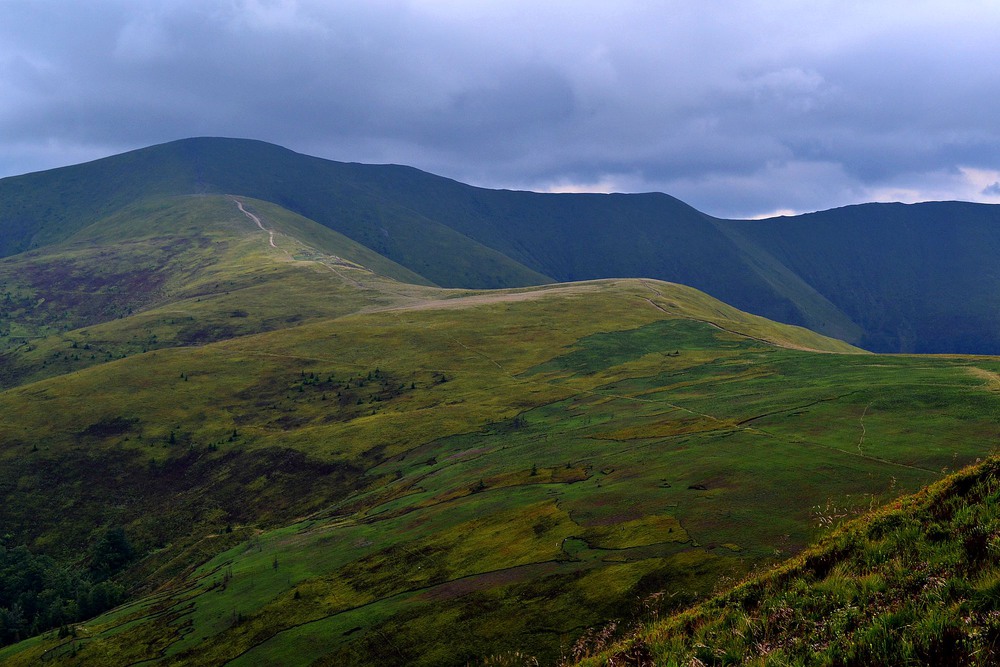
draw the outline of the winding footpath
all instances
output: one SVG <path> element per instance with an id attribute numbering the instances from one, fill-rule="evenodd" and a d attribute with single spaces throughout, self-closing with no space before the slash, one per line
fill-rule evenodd
<path id="1" fill-rule="evenodd" d="M 245 209 L 241 201 L 233 196 L 233 200 L 241 212 L 255 222 L 259 228 L 269 234 L 269 242 L 271 247 L 277 248 L 274 239 L 275 232 L 264 227 L 260 219 L 255 215 Z"/>
<path id="2" fill-rule="evenodd" d="M 279 249 L 274 240 L 275 235 L 274 231 L 265 227 L 259 217 L 244 208 L 243 204 L 237 197 L 230 195 L 230 199 L 234 202 L 242 213 L 254 222 L 255 222 L 259 229 L 268 233 L 270 246 L 276 249 Z M 343 280 L 352 284 L 357 287 L 361 288 L 365 287 L 362 283 L 342 273 L 329 263 L 321 260 L 312 260 L 331 271 Z M 335 261 L 344 261 L 335 255 L 330 257 Z M 292 254 L 285 249 L 285 253 L 291 260 Z"/>
<path id="3" fill-rule="evenodd" d="M 866 435 L 866 428 L 864 423 L 864 419 L 868 411 L 871 407 L 874 401 L 871 401 L 865 408 L 860 418 L 861 435 L 857 447 L 859 453 L 864 455 L 864 452 L 862 448 Z"/>

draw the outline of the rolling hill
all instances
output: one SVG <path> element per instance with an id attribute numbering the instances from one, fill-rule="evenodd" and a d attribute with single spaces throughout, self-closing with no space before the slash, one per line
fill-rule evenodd
<path id="1" fill-rule="evenodd" d="M 266 143 L 247 140 L 201 138 L 168 143 L 76 166 L 0 180 L 0 257 L 55 243 L 136 201 L 163 196 L 202 194 L 232 194 L 269 201 L 338 232 L 438 286 L 460 288 L 503 288 L 605 278 L 651 278 L 691 285 L 741 309 L 779 321 L 804 326 L 876 352 L 1000 353 L 1000 278 L 992 260 L 1000 249 L 1000 207 L 946 201 L 915 205 L 869 204 L 792 217 L 749 221 L 720 220 L 702 213 L 665 194 L 561 195 L 479 189 L 403 166 L 340 163 L 301 155 Z"/>
<path id="2" fill-rule="evenodd" d="M 171 195 L 165 179 L 153 195 L 105 199 L 83 176 L 61 181 L 65 198 L 90 196 L 90 201 L 19 241 L 35 248 L 0 259 L 3 309 L 0 408 L 0 563 L 30 563 L 37 579 L 0 588 L 0 638 L 3 664 L 314 664 L 465 665 L 521 649 L 552 663 L 592 624 L 643 613 L 643 600 L 667 590 L 672 608 L 706 597 L 723 582 L 797 553 L 816 538 L 832 504 L 840 515 L 860 514 L 991 452 L 1000 413 L 1000 361 L 986 357 L 878 356 L 816 333 L 747 314 L 691 287 L 650 279 L 593 280 L 492 290 L 443 288 L 412 267 L 277 203 L 231 192 Z M 471 271 L 493 266 L 526 277 L 536 269 L 460 237 Z M 204 169 L 195 172 L 203 185 L 220 176 Z"/>

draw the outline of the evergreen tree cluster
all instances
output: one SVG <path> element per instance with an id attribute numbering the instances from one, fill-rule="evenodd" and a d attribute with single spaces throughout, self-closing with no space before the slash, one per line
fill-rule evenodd
<path id="1" fill-rule="evenodd" d="M 123 587 L 109 579 L 131 561 L 134 555 L 121 527 L 107 530 L 90 551 L 87 563 L 80 567 L 63 565 L 49 556 L 34 554 L 24 544 L 11 549 L 0 546 L 0 646 L 7 645 L 54 628 L 67 632 L 67 625 L 92 617 L 117 605 L 125 599 Z"/>

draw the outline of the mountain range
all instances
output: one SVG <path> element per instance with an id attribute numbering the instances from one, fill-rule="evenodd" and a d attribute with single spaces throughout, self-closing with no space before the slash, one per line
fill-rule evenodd
<path id="1" fill-rule="evenodd" d="M 71 167 L 0 180 L 0 257 L 15 254 L 64 239 L 128 202 L 155 196 L 198 193 L 235 194 L 269 201 L 338 232 L 417 274 L 427 283 L 444 287 L 501 288 L 603 278 L 647 277 L 690 285 L 744 310 L 781 322 L 804 326 L 875 352 L 1000 353 L 1000 276 L 994 260 L 1000 247 L 1000 206 L 954 202 L 914 204 L 865 204 L 804 215 L 757 220 L 722 220 L 700 212 L 666 194 L 545 194 L 477 188 L 403 166 L 342 163 L 305 156 L 270 144 L 249 140 L 202 138 L 169 143 Z"/>
<path id="2" fill-rule="evenodd" d="M 874 205 L 769 221 L 717 221 L 666 195 L 548 195 L 478 189 L 404 167 L 331 163 L 254 141 L 193 138 L 82 165 L 0 180 L 0 663 L 14 665 L 525 665 L 586 658 L 609 662 L 675 655 L 721 664 L 726 651 L 766 662 L 768 645 L 807 658 L 799 621 L 861 638 L 858 604 L 885 633 L 909 590 L 958 573 L 947 618 L 908 611 L 907 628 L 946 622 L 973 648 L 999 610 L 990 577 L 1000 565 L 992 534 L 966 533 L 971 523 L 989 527 L 994 464 L 948 475 L 993 454 L 1000 415 L 1000 359 L 979 355 L 876 355 L 844 340 L 746 312 L 679 280 L 710 286 L 875 347 L 853 308 L 882 325 L 935 321 L 957 347 L 959 309 L 985 318 L 989 293 L 967 281 L 988 279 L 991 208 L 964 204 Z M 717 642 L 718 627 L 672 614 L 701 602 L 709 618 L 729 599 L 754 617 L 724 620 L 760 642 Z M 939 527 L 916 536 L 919 518 L 893 514 L 900 496 L 944 479 L 946 493 L 928 507 Z M 920 347 L 919 329 L 882 329 L 883 345 Z M 651 630 L 613 645 L 622 633 L 593 630 L 610 620 Z M 772 576 L 793 591 L 752 578 L 801 553 Z M 986 346 L 990 330 L 974 326 L 968 340 Z M 815 606 L 838 583 L 836 605 Z M 912 542 L 919 557 L 889 558 Z M 934 571 L 921 565 L 935 547 Z M 664 631 L 649 624 L 670 616 Z"/>

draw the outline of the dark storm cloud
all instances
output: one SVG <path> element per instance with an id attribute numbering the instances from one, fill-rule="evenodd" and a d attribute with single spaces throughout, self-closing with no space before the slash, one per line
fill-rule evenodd
<path id="1" fill-rule="evenodd" d="M 663 190 L 717 215 L 746 216 L 785 209 L 808 210 L 873 199 L 958 198 L 1000 202 L 1000 127 L 993 115 L 1000 97 L 1000 72 L 995 68 L 1000 12 L 987 2 L 615 2 L 465 2 L 457 0 L 324 2 L 286 0 L 65 2 L 8 0 L 0 5 L 0 175 L 51 167 L 196 134 L 255 137 L 332 159 L 405 163 L 485 186 L 562 190 Z"/>

